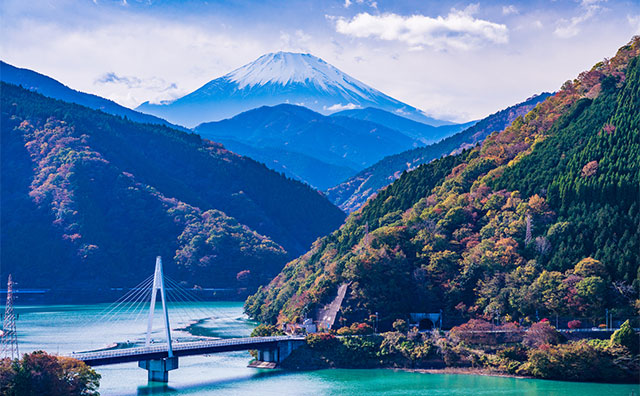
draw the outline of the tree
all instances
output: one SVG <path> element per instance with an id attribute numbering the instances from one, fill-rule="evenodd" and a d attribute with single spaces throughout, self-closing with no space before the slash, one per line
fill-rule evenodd
<path id="1" fill-rule="evenodd" d="M 285 333 L 279 329 L 274 325 L 265 324 L 261 324 L 254 328 L 249 336 L 254 337 L 266 337 L 271 336 L 284 335 Z"/>
<path id="2" fill-rule="evenodd" d="M 590 276 L 585 278 L 576 284 L 576 289 L 579 295 L 585 302 L 587 312 L 594 316 L 599 315 L 604 309 L 604 303 L 607 292 L 607 286 L 605 280 L 598 276 Z"/>
<path id="3" fill-rule="evenodd" d="M 495 326 L 487 321 L 476 319 L 470 319 L 469 321 L 461 325 L 452 328 L 449 333 L 450 338 L 454 341 L 461 342 L 468 344 L 494 344 L 495 340 L 491 332 L 495 330 Z"/>
<path id="4" fill-rule="evenodd" d="M 406 321 L 402 319 L 398 319 L 393 322 L 392 326 L 396 332 L 405 333 L 408 331 L 408 325 Z"/>
<path id="5" fill-rule="evenodd" d="M 354 322 L 350 327 L 343 327 L 337 330 L 337 335 L 364 335 L 373 334 L 374 330 L 371 326 L 365 323 Z"/>
<path id="6" fill-rule="evenodd" d="M 590 161 L 582 168 L 581 175 L 584 178 L 590 177 L 595 175 L 598 169 L 598 161 Z"/>
<path id="7" fill-rule="evenodd" d="M 532 240 L 532 218 L 530 214 L 527 214 L 526 219 L 526 226 L 525 241 L 525 245 L 528 245 Z"/>
<path id="8" fill-rule="evenodd" d="M 563 298 L 565 296 L 563 284 L 563 277 L 561 273 L 556 271 L 543 271 L 533 283 L 531 287 L 532 291 L 535 291 L 536 296 L 539 300 L 538 303 L 543 303 L 545 308 L 550 312 L 558 315 L 564 306 Z"/>
<path id="9" fill-rule="evenodd" d="M 570 320 L 567 325 L 569 329 L 579 329 L 582 325 L 581 321 L 579 320 Z"/>
<path id="10" fill-rule="evenodd" d="M 37 396 L 41 395 L 60 396 L 99 396 L 98 390 L 100 375 L 84 363 L 75 359 L 50 355 L 42 351 L 37 351 L 30 354 L 26 354 L 19 360 L 3 359 L 0 363 L 0 393 L 9 396 Z"/>
<path id="11" fill-rule="evenodd" d="M 557 345 L 547 345 L 530 351 L 528 361 L 525 365 L 525 370 L 531 375 L 542 378 L 576 381 L 632 382 L 636 382 L 639 374 L 638 367 L 623 348 L 603 347 L 595 343 L 582 340 L 580 341 Z"/>
<path id="12" fill-rule="evenodd" d="M 634 330 L 631 326 L 629 320 L 626 320 L 619 329 L 615 331 L 612 335 L 610 339 L 610 344 L 617 344 L 622 345 L 626 347 L 634 354 L 638 354 L 640 351 L 640 345 L 639 336 Z"/>
<path id="13" fill-rule="evenodd" d="M 538 253 L 543 256 L 544 256 L 548 253 L 549 253 L 552 247 L 550 243 L 547 238 L 542 236 L 538 236 L 535 240 L 535 248 Z"/>
<path id="14" fill-rule="evenodd" d="M 251 271 L 249 270 L 243 270 L 239 272 L 238 272 L 236 276 L 236 280 L 240 283 L 246 284 L 249 279 L 251 275 Z"/>
<path id="15" fill-rule="evenodd" d="M 607 272 L 605 266 L 601 262 L 590 257 L 588 257 L 581 260 L 575 265 L 574 272 L 575 274 L 583 277 L 596 276 L 603 278 L 607 278 Z"/>
<path id="16" fill-rule="evenodd" d="M 523 344 L 529 347 L 538 347 L 542 345 L 549 344 L 557 344 L 559 340 L 559 335 L 555 328 L 550 325 L 548 321 L 542 321 L 533 324 L 525 334 L 523 340 Z"/>

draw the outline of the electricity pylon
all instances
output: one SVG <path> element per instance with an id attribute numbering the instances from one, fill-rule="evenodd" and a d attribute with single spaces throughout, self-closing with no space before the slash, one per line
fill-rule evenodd
<path id="1" fill-rule="evenodd" d="M 13 306 L 14 304 L 13 287 L 14 283 L 12 280 L 11 274 L 8 275 L 7 296 L 4 319 L 1 339 L 0 342 L 0 357 L 14 359 L 19 358 L 19 354 L 17 336 L 15 317 Z"/>

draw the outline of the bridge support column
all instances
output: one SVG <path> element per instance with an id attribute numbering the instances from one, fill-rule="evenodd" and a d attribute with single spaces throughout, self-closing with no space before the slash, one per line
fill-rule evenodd
<path id="1" fill-rule="evenodd" d="M 280 363 L 279 348 L 275 347 L 277 348 L 263 350 L 259 350 L 258 353 L 258 360 L 260 361 L 267 362 Z"/>
<path id="2" fill-rule="evenodd" d="M 283 361 L 290 356 L 292 352 L 300 346 L 304 344 L 304 342 L 283 341 L 278 343 L 276 345 L 267 349 L 262 349 L 258 350 L 257 362 L 274 363 L 278 365 Z M 259 365 L 251 366 L 254 367 L 260 367 L 265 368 Z"/>
<path id="3" fill-rule="evenodd" d="M 283 342 L 279 343 L 279 346 L 278 355 L 280 361 L 283 361 L 290 356 L 294 349 L 296 349 L 301 345 L 303 344 L 299 343 L 294 343 L 290 341 L 286 341 L 288 342 Z"/>
<path id="4" fill-rule="evenodd" d="M 148 382 L 161 382 L 168 383 L 168 372 L 178 368 L 178 357 L 169 357 L 155 360 L 146 360 L 138 362 L 139 367 L 148 370 Z"/>

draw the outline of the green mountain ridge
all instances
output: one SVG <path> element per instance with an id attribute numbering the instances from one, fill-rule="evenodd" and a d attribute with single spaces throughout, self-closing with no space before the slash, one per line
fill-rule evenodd
<path id="1" fill-rule="evenodd" d="M 423 147 L 419 147 L 386 157 L 339 184 L 331 187 L 326 192 L 328 198 L 346 212 L 350 213 L 360 208 L 374 194 L 401 176 L 403 172 L 408 171 L 442 156 L 451 154 L 481 142 L 491 133 L 503 129 L 519 116 L 523 116 L 539 103 L 551 95 L 547 93 L 533 96 L 525 101 L 495 113 L 481 120 L 460 132 L 445 138 L 436 143 Z"/>
<path id="2" fill-rule="evenodd" d="M 156 254 L 164 257 L 168 274 L 192 285 L 253 288 L 271 278 L 289 258 L 304 250 L 318 237 L 331 231 L 341 224 L 344 214 L 316 191 L 301 183 L 289 179 L 248 158 L 227 151 L 220 144 L 201 139 L 199 135 L 186 133 L 158 125 L 140 124 L 85 107 L 48 98 L 16 86 L 2 83 L 1 107 L 2 111 L 2 189 L 1 193 L 2 274 L 12 273 L 23 287 L 70 287 L 80 288 L 132 286 L 147 277 Z"/>
<path id="3" fill-rule="evenodd" d="M 635 316 L 640 305 L 639 241 L 640 231 L 640 82 L 640 37 L 635 37 L 613 56 L 562 85 L 562 89 L 500 132 L 491 134 L 481 145 L 425 164 L 404 175 L 348 217 L 342 228 L 315 242 L 310 251 L 289 263 L 272 282 L 247 299 L 244 310 L 253 318 L 268 323 L 288 323 L 303 320 L 333 299 L 339 285 L 349 283 L 349 291 L 340 309 L 338 323 L 362 322 L 378 311 L 382 322 L 389 324 L 397 318 L 407 318 L 410 312 L 437 312 L 441 308 L 447 316 L 491 318 L 498 314 L 510 321 L 557 315 L 599 320 L 608 308 L 615 316 Z"/>

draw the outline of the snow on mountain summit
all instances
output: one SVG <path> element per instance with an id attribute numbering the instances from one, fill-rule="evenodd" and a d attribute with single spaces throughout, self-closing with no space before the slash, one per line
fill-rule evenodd
<path id="1" fill-rule="evenodd" d="M 252 87 L 257 85 L 262 86 L 269 83 L 277 83 L 283 85 L 294 83 L 311 83 L 320 88 L 325 90 L 332 86 L 341 86 L 347 90 L 356 91 L 366 95 L 370 88 L 321 59 L 310 54 L 283 52 L 265 54 L 256 60 L 229 73 L 223 77 L 238 84 L 238 88 Z"/>
<path id="2" fill-rule="evenodd" d="M 440 121 L 429 118 L 420 110 L 399 101 L 357 80 L 321 59 L 310 54 L 282 52 L 264 54 L 254 61 L 234 70 L 223 76 L 210 81 L 198 89 L 174 101 L 157 104 L 146 102 L 139 106 L 137 110 L 158 116 L 173 122 L 189 127 L 193 127 L 201 123 L 229 118 L 248 110 L 263 106 L 273 106 L 283 103 L 298 104 L 320 113 L 327 115 L 340 110 L 372 107 L 391 112 L 416 121 L 434 125 Z"/>

